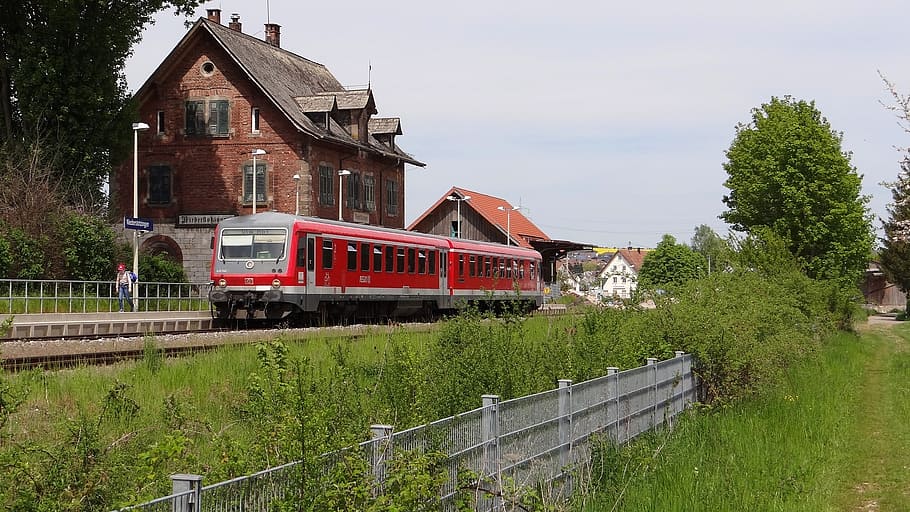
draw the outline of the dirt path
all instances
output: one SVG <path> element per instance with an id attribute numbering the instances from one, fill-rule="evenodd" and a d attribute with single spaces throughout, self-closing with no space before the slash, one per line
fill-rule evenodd
<path id="1" fill-rule="evenodd" d="M 886 317 L 871 317 L 868 323 L 860 327 L 859 332 L 874 350 L 857 384 L 860 388 L 861 395 L 857 416 L 856 447 L 851 455 L 852 481 L 844 501 L 849 504 L 847 510 L 858 511 L 893 511 L 910 509 L 910 456 L 907 452 L 910 428 L 905 414 L 909 375 L 902 371 L 910 355 L 910 343 L 898 334 L 896 328 L 900 323 Z"/>

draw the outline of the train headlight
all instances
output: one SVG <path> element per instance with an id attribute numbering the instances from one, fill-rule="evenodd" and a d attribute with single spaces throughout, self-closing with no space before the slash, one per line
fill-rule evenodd
<path id="1" fill-rule="evenodd" d="M 281 284 L 280 280 L 276 278 L 277 279 L 273 279 L 272 283 L 272 287 L 278 289 L 276 288 L 280 288 Z"/>
<path id="2" fill-rule="evenodd" d="M 226 287 L 227 283 L 226 279 L 222 278 L 218 280 L 218 286 L 223 288 Z"/>

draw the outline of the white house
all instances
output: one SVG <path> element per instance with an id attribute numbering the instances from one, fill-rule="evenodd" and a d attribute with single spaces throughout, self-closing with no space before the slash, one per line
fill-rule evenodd
<path id="1" fill-rule="evenodd" d="M 637 286 L 638 272 L 647 253 L 647 249 L 629 247 L 617 250 L 601 272 L 599 276 L 604 297 L 617 297 L 625 299 L 630 298 Z"/>

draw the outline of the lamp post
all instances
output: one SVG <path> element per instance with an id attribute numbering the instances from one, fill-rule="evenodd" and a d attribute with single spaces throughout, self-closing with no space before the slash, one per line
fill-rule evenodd
<path id="1" fill-rule="evenodd" d="M 507 246 L 510 245 L 511 238 L 510 233 L 510 217 L 511 211 L 514 211 L 520 209 L 520 207 L 512 207 L 498 206 L 497 209 L 501 211 L 505 211 L 507 214 Z"/>
<path id="2" fill-rule="evenodd" d="M 293 176 L 293 179 L 295 183 L 295 216 L 299 214 L 299 183 L 301 178 L 300 175 L 295 173 Z"/>
<path id="3" fill-rule="evenodd" d="M 338 219 L 339 221 L 343 220 L 342 212 L 343 202 L 342 193 L 343 195 L 343 177 L 351 174 L 351 170 L 341 169 L 338 171 L 339 181 L 339 208 Z"/>
<path id="4" fill-rule="evenodd" d="M 261 149 L 255 149 L 251 151 L 252 157 L 253 166 L 252 173 L 252 214 L 256 214 L 257 196 L 257 190 L 256 190 L 258 174 L 258 170 L 256 164 L 256 160 L 257 156 L 266 154 L 266 151 Z"/>
<path id="5" fill-rule="evenodd" d="M 446 199 L 451 201 L 455 201 L 457 205 L 457 230 L 456 237 L 460 239 L 462 234 L 461 225 L 461 219 L 460 208 L 461 202 L 466 201 L 471 199 L 471 196 L 465 196 L 459 197 L 453 194 L 446 197 Z"/>
<path id="6" fill-rule="evenodd" d="M 149 125 L 141 122 L 132 123 L 132 128 L 134 131 L 134 155 L 133 178 L 133 218 L 138 218 L 138 136 L 139 132 L 149 129 Z M 138 275 L 138 231 L 133 229 L 133 260 L 132 271 Z M 138 309 L 138 283 L 134 282 L 132 285 L 132 295 L 136 306 L 134 310 Z"/>

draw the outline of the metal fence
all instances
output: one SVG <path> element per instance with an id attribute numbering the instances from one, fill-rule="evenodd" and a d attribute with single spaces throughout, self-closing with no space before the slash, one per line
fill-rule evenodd
<path id="1" fill-rule="evenodd" d="M 86 313 L 113 312 L 119 310 L 118 287 L 114 281 L 67 281 L 45 280 L 18 280 L 0 279 L 0 314 Z M 139 281 L 136 285 L 137 292 L 133 298 L 137 311 L 203 311 L 209 309 L 208 294 L 211 287 L 211 283 L 164 283 Z"/>
<path id="2" fill-rule="evenodd" d="M 692 371 L 692 355 L 677 352 L 676 357 L 663 361 L 648 359 L 646 366 L 620 372 L 610 367 L 606 376 L 576 384 L 569 380 L 560 380 L 557 389 L 502 402 L 497 395 L 483 395 L 483 407 L 425 425 L 397 432 L 390 425 L 372 425 L 373 438 L 351 449 L 368 460 L 378 489 L 384 480 L 386 463 L 398 452 L 441 452 L 447 456 L 447 479 L 440 490 L 441 510 L 454 510 L 460 475 L 467 471 L 476 476 L 476 510 L 502 510 L 505 491 L 547 487 L 563 498 L 572 492 L 572 472 L 591 459 L 591 436 L 599 433 L 621 444 L 658 425 L 672 426 L 675 417 L 696 399 L 696 379 Z M 248 476 L 204 487 L 199 475 L 173 475 L 175 495 L 121 510 L 183 512 L 268 511 L 273 500 L 293 496 L 300 492 L 298 481 L 299 461 Z M 326 460 L 339 459 L 327 453 Z"/>

